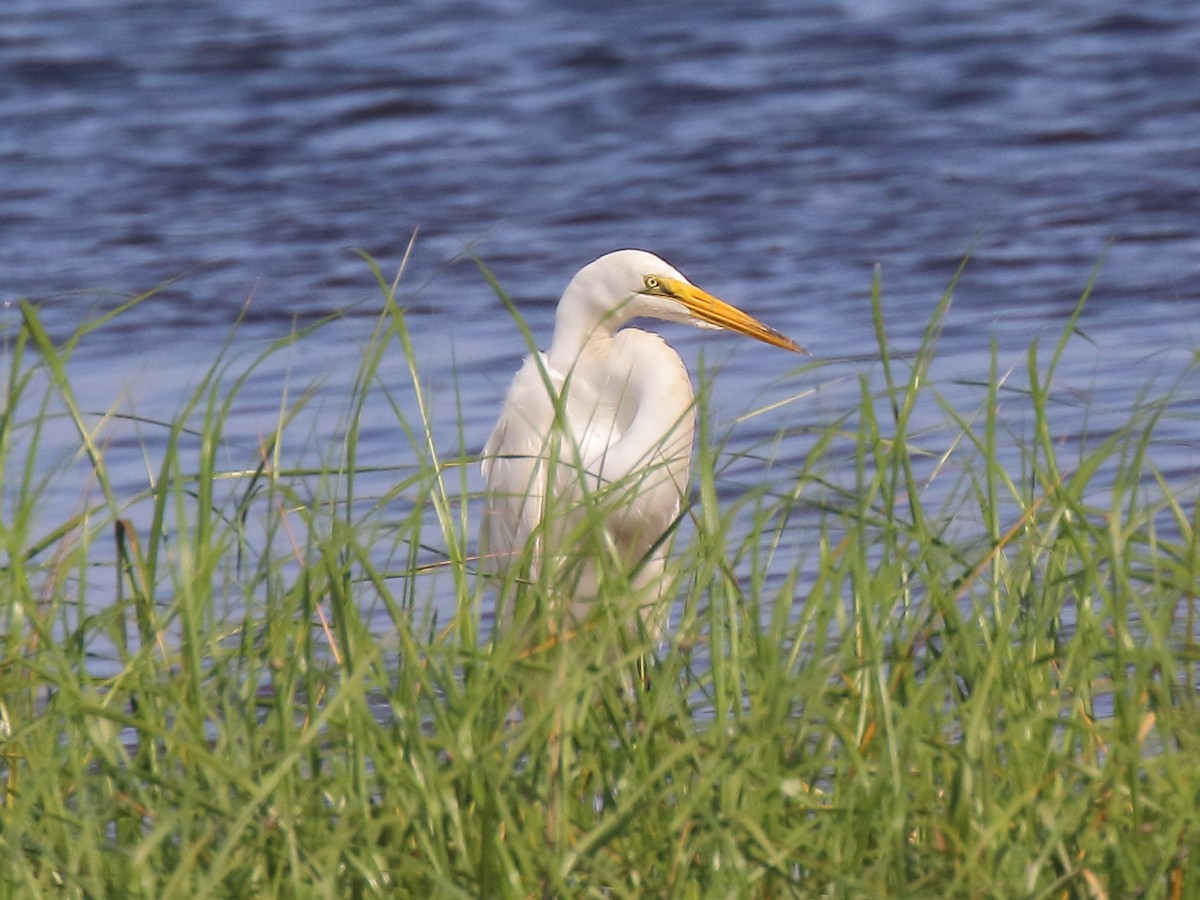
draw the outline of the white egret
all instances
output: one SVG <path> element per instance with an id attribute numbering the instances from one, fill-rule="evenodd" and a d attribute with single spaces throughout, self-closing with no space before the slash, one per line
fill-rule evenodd
<path id="1" fill-rule="evenodd" d="M 694 428 L 694 392 L 681 357 L 656 334 L 622 326 L 634 318 L 648 317 L 705 328 L 733 330 L 786 350 L 805 352 L 798 344 L 738 309 L 701 290 L 659 257 L 641 250 L 619 250 L 591 262 L 574 275 L 558 303 L 550 350 L 527 357 L 510 386 L 499 419 L 483 451 L 482 468 L 487 488 L 481 540 L 485 572 L 503 573 L 519 563 L 531 579 L 547 578 L 574 625 L 587 616 L 599 595 L 614 589 L 635 598 L 649 630 L 657 630 L 667 539 L 679 514 L 689 474 Z"/>

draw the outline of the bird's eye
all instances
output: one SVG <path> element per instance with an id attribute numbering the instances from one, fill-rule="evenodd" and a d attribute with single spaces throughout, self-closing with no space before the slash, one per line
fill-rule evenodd
<path id="1" fill-rule="evenodd" d="M 657 291 L 661 289 L 661 284 L 658 277 L 654 275 L 646 275 L 644 278 L 644 284 L 646 289 L 652 291 Z"/>

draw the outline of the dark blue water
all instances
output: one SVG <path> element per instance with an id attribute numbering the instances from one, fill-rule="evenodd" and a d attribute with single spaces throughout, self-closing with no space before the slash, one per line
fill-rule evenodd
<path id="1" fill-rule="evenodd" d="M 369 273 L 350 247 L 365 248 L 394 270 L 413 231 L 420 230 L 403 284 L 425 377 L 439 404 L 462 392 L 468 450 L 481 447 L 524 346 L 502 307 L 464 254 L 479 253 L 523 308 L 536 332 L 547 336 L 555 298 L 575 268 L 606 250 L 636 245 L 662 254 L 700 284 L 745 307 L 808 346 L 827 367 L 794 375 L 793 362 L 727 338 L 672 328 L 668 336 L 694 366 L 700 351 L 724 364 L 715 399 L 727 420 L 759 401 L 816 392 L 738 427 L 745 440 L 830 421 L 855 403 L 855 376 L 874 343 L 868 299 L 872 266 L 881 263 L 894 343 L 911 349 L 964 255 L 971 253 L 944 335 L 938 373 L 946 385 L 985 378 L 990 340 L 1020 373 L 1031 336 L 1053 340 L 1099 260 L 1104 262 L 1077 341 L 1060 368 L 1065 433 L 1119 426 L 1150 379 L 1174 379 L 1200 348 L 1200 6 L 1175 2 L 1053 2 L 620 4 L 613 10 L 576 2 L 352 2 L 9 0 L 0 30 L 0 299 L 38 298 L 49 326 L 64 335 L 87 314 L 194 268 L 185 278 L 82 347 L 76 363 L 86 404 L 169 416 L 249 298 L 245 341 L 260 341 L 350 302 L 367 305 L 311 348 L 266 371 L 232 430 L 250 446 L 277 418 L 279 385 L 323 378 L 335 390 L 351 380 L 378 301 Z M 1157 463 L 1174 478 L 1195 479 L 1200 432 L 1200 405 L 1192 378 L 1163 428 Z M 394 430 L 370 432 L 363 458 L 381 464 L 405 454 Z M 128 490 L 146 482 L 146 465 L 135 453 L 118 476 Z M 439 418 L 454 441 L 456 411 L 447 406 Z M 0 324 L 10 333 L 19 317 L 7 306 Z M 784 461 L 804 455 L 800 444 L 777 451 Z M 400 360 L 384 377 L 406 381 Z"/>

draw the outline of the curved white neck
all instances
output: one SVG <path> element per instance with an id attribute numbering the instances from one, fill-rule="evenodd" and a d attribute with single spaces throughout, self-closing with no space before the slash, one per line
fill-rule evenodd
<path id="1" fill-rule="evenodd" d="M 611 346 L 614 332 L 636 315 L 635 302 L 626 303 L 614 311 L 611 307 L 610 298 L 597 296 L 597 291 L 589 291 L 572 282 L 567 288 L 557 308 L 554 330 L 550 347 L 549 362 L 552 367 L 561 371 L 567 371 L 574 365 L 586 347 L 591 347 L 604 357 Z"/>

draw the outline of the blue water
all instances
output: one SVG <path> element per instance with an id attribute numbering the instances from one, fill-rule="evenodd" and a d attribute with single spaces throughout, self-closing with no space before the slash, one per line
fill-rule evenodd
<path id="1" fill-rule="evenodd" d="M 1081 330 L 1058 372 L 1063 436 L 1118 427 L 1149 381 L 1177 378 L 1200 345 L 1200 6 L 1175 2 L 1050 2 L 621 4 L 612 11 L 577 2 L 353 2 L 9 0 L 0 27 L 0 324 L 11 334 L 17 297 L 37 298 L 52 331 L 65 335 L 84 317 L 173 276 L 187 276 L 79 348 L 74 366 L 86 408 L 169 417 L 249 300 L 241 341 L 252 348 L 326 312 L 357 302 L 360 312 L 261 373 L 230 429 L 250 451 L 277 418 L 280 385 L 324 380 L 326 396 L 349 386 L 379 303 L 369 272 L 350 248 L 365 248 L 393 272 L 414 230 L 419 234 L 401 289 L 445 441 L 457 442 L 455 392 L 462 392 L 466 450 L 480 449 L 523 350 L 522 339 L 467 254 L 483 257 L 544 338 L 560 288 L 580 265 L 610 249 L 635 245 L 660 253 L 698 282 L 806 344 L 825 367 L 796 372 L 793 360 L 731 338 L 671 327 L 668 336 L 694 368 L 701 354 L 722 364 L 714 402 L 726 422 L 756 402 L 802 397 L 734 429 L 734 445 L 830 422 L 856 402 L 856 373 L 871 369 L 870 273 L 879 263 L 894 344 L 910 350 L 963 257 L 970 252 L 941 345 L 938 382 L 974 403 L 993 339 L 1018 380 L 1031 336 L 1053 342 L 1096 265 L 1104 260 Z M 1194 482 L 1200 445 L 1200 387 L 1186 376 L 1173 414 L 1162 424 L 1155 461 L 1172 479 Z M 113 425 L 111 440 L 132 450 L 113 462 L 118 487 L 131 492 L 147 483 L 147 467 L 130 432 Z M 362 448 L 365 462 L 404 464 L 407 451 L 395 427 L 372 428 Z M 383 372 L 401 395 L 408 376 L 397 358 Z M 780 461 L 798 463 L 805 444 L 779 447 Z M 62 510 L 73 509 L 80 487 L 63 485 Z M 336 427 L 317 414 L 311 429 L 318 439 Z M 741 462 L 730 475 L 753 480 L 753 463 Z"/>

